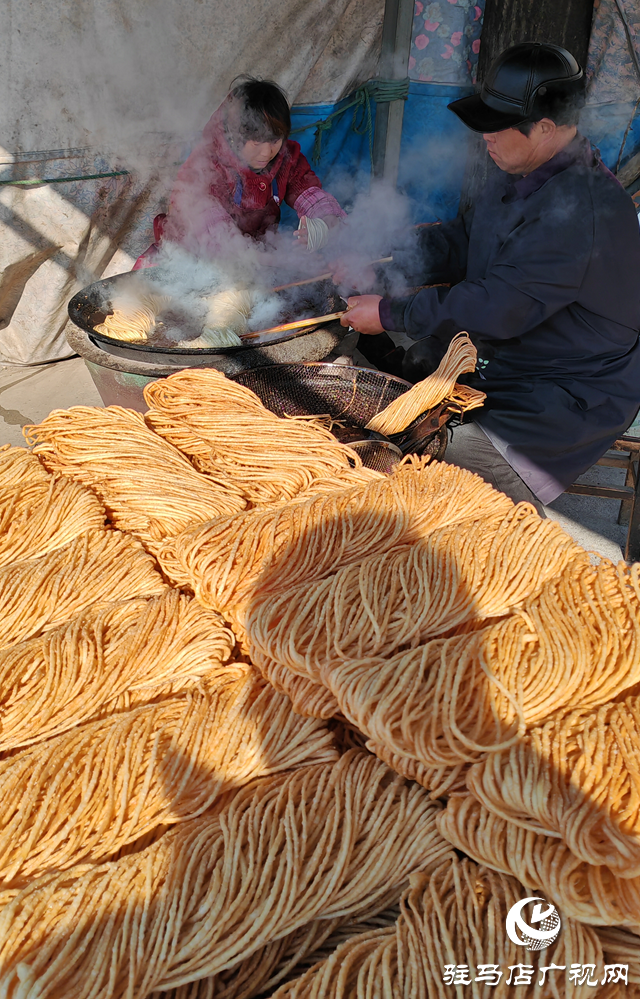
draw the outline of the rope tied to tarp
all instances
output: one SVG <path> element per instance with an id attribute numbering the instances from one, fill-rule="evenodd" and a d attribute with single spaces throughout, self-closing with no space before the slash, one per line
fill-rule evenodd
<path id="1" fill-rule="evenodd" d="M 302 132 L 312 128 L 316 129 L 312 157 L 313 162 L 318 163 L 321 156 L 323 134 L 330 131 L 335 121 L 348 111 L 353 109 L 351 128 L 358 135 L 368 135 L 369 153 L 373 165 L 373 126 L 372 103 L 387 103 L 408 98 L 410 81 L 407 77 L 401 80 L 393 80 L 373 79 L 358 88 L 345 104 L 331 113 L 325 118 L 293 130 L 291 134 Z"/>

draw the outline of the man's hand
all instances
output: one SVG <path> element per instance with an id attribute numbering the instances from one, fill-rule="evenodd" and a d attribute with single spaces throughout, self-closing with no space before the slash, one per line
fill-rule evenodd
<path id="1" fill-rule="evenodd" d="M 348 310 L 340 320 L 341 325 L 350 326 L 357 331 L 364 334 L 379 334 L 384 331 L 379 318 L 379 306 L 382 296 L 374 295 L 359 296 L 351 297 L 347 300 Z"/>

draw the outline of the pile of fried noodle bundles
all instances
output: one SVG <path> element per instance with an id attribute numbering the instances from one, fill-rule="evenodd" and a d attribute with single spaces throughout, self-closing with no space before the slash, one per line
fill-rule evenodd
<path id="1" fill-rule="evenodd" d="M 535 982 L 516 991 L 532 999 L 629 999 L 640 978 L 640 794 L 639 786 L 640 578 L 637 568 L 597 564 L 555 524 L 510 501 L 468 471 L 412 458 L 387 477 L 368 470 L 316 420 L 277 418 L 250 392 L 213 371 L 182 371 L 147 388 L 147 416 L 116 407 L 59 411 L 28 431 L 35 453 L 12 447 L 0 453 L 0 999 L 250 999 L 281 987 L 277 997 L 438 998 L 461 993 L 441 977 L 446 965 L 503 965 L 501 984 L 473 983 L 475 998 L 510 996 L 508 965 L 536 964 Z M 521 955 L 505 935 L 505 913 L 526 894 L 541 894 L 559 905 L 564 927 L 556 943 L 536 957 Z M 629 963 L 629 993 L 612 981 L 599 990 L 569 982 L 569 967 Z M 538 985 L 543 964 L 565 968 Z"/>
<path id="2" fill-rule="evenodd" d="M 452 843 L 483 862 L 513 874 L 530 887 L 544 883 L 550 895 L 565 912 L 590 924 L 623 924 L 640 931 L 640 697 L 632 694 L 591 711 L 579 709 L 531 730 L 525 739 L 475 764 L 465 777 L 471 796 L 450 799 L 440 829 Z"/>
<path id="3" fill-rule="evenodd" d="M 147 424 L 173 446 L 189 456 L 198 470 L 207 473 L 218 482 L 240 490 L 247 501 L 254 505 L 263 505 L 290 499 L 312 488 L 321 491 L 346 485 L 354 478 L 364 481 L 379 478 L 379 474 L 363 468 L 360 459 L 352 449 L 342 444 L 319 422 L 301 418 L 279 418 L 267 409 L 253 392 L 213 370 L 186 369 L 169 377 L 147 385 L 143 392 L 150 408 L 146 416 Z M 360 476 L 351 474 L 353 465 Z"/>
<path id="4" fill-rule="evenodd" d="M 103 502 L 112 523 L 119 528 L 131 532 L 149 545 L 181 531 L 189 524 L 243 509 L 246 503 L 238 490 L 228 483 L 223 487 L 196 472 L 186 456 L 147 428 L 142 414 L 115 406 L 103 409 L 80 406 L 52 412 L 40 425 L 25 427 L 25 435 L 47 468 L 91 487 Z"/>
<path id="5" fill-rule="evenodd" d="M 8 996 L 37 987 L 39 996 L 142 996 L 223 971 L 269 942 L 289 934 L 314 919 L 353 914 L 377 901 L 383 909 L 411 873 L 448 851 L 434 824 L 439 809 L 416 784 L 411 786 L 370 755 L 351 750 L 337 762 L 306 766 L 268 781 L 245 785 L 204 815 L 172 827 L 151 846 L 112 862 L 42 875 L 22 889 L 0 892 L 0 986 Z"/>
<path id="6" fill-rule="evenodd" d="M 594 994 L 590 985 L 573 985 L 568 974 L 572 964 L 592 964 L 599 967 L 603 961 L 602 948 L 596 932 L 574 920 L 566 920 L 558 940 L 538 955 L 523 953 L 507 936 L 504 923 L 510 907 L 522 898 L 522 886 L 516 880 L 449 853 L 430 873 L 413 874 L 400 903 L 400 915 L 395 925 L 361 935 L 344 943 L 331 957 L 279 989 L 271 999 L 375 999 L 445 999 L 455 993 L 443 983 L 443 969 L 465 963 L 470 968 L 471 982 L 481 965 L 486 978 L 474 983 L 472 994 L 480 999 L 511 996 L 514 985 L 506 985 L 511 968 L 526 962 L 536 969 L 530 985 L 519 985 L 516 994 L 531 999 L 575 997 L 581 999 Z M 497 984 L 490 971 L 492 965 L 502 970 Z M 554 964 L 563 971 L 542 971 Z"/>

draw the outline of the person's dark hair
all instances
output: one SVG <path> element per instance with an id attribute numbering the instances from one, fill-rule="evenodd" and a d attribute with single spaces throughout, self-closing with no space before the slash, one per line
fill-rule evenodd
<path id="1" fill-rule="evenodd" d="M 573 82 L 566 82 L 551 84 L 538 90 L 529 120 L 516 127 L 525 136 L 529 135 L 535 123 L 545 118 L 549 118 L 558 125 L 577 125 L 581 108 L 584 104 L 584 79 Z"/>
<path id="2" fill-rule="evenodd" d="M 287 99 L 282 89 L 274 82 L 261 80 L 251 77 L 240 77 L 234 80 L 228 98 L 230 102 L 229 123 L 231 130 L 237 134 L 242 142 L 253 141 L 263 142 L 288 137 L 291 127 L 290 111 Z"/>

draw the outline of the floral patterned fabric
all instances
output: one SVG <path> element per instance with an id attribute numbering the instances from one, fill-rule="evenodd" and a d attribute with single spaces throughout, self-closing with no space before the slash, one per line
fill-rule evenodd
<path id="1" fill-rule="evenodd" d="M 415 0 L 414 15 L 409 71 L 410 78 L 417 81 L 463 85 L 475 83 L 485 0 Z"/>
<path id="2" fill-rule="evenodd" d="M 587 105 L 581 117 L 580 127 L 600 149 L 604 162 L 614 171 L 623 166 L 640 148 L 640 80 L 630 46 L 640 61 L 640 6 L 637 0 L 619 0 L 629 28 L 629 39 L 615 0 L 595 0 L 587 68 Z"/>

